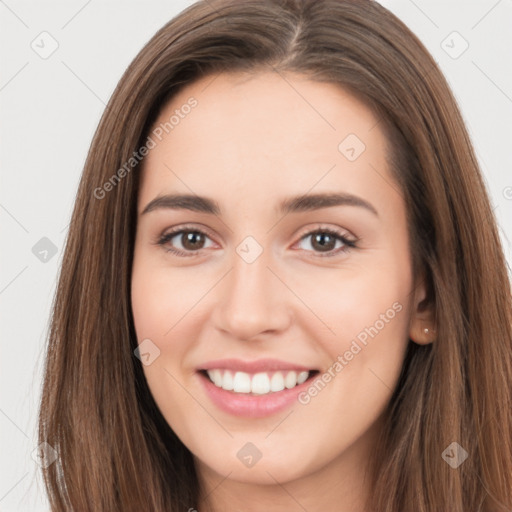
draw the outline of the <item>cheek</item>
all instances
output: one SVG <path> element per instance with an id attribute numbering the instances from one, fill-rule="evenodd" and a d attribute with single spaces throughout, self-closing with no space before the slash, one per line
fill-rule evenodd
<path id="1" fill-rule="evenodd" d="M 315 315 L 303 315 L 303 327 L 307 328 L 311 336 L 328 356 L 322 381 L 317 388 L 323 390 L 325 383 L 337 396 L 334 402 L 344 404 L 348 411 L 361 411 L 363 417 L 369 411 L 368 420 L 372 414 L 369 404 L 379 408 L 385 405 L 397 383 L 408 341 L 412 276 L 406 249 L 396 244 L 396 251 L 388 250 L 371 256 L 371 264 L 367 263 L 358 268 L 348 267 L 317 274 L 307 287 L 303 283 L 301 291 Z M 318 399 L 318 405 L 329 407 L 322 399 Z M 317 391 L 312 389 L 312 395 L 316 397 Z M 308 401 L 309 396 L 304 396 L 304 402 Z M 330 393 L 322 393 L 324 398 Z"/>
<path id="2" fill-rule="evenodd" d="M 133 318 L 138 343 L 150 341 L 151 363 L 142 366 L 145 377 L 152 396 L 165 419 L 174 430 L 180 433 L 182 438 L 187 439 L 186 415 L 176 414 L 178 410 L 182 411 L 186 410 L 194 417 L 201 416 L 202 410 L 194 410 L 194 403 L 181 384 L 183 380 L 182 368 L 187 352 L 191 345 L 188 341 L 194 339 L 194 311 L 191 306 L 198 300 L 187 291 L 190 287 L 178 271 L 170 272 L 158 267 L 148 259 L 135 261 L 132 274 L 131 295 Z"/>
<path id="3" fill-rule="evenodd" d="M 164 338 L 169 338 L 184 317 L 194 313 L 192 305 L 198 301 L 208 286 L 199 287 L 193 286 L 190 279 L 192 276 L 179 269 L 172 269 L 164 267 L 153 259 L 141 257 L 134 260 L 131 287 L 131 299 L 135 328 L 139 342 L 144 338 L 155 338 L 156 344 L 161 343 Z"/>
<path id="4" fill-rule="evenodd" d="M 319 375 L 299 398 L 300 408 L 297 412 L 308 418 L 308 422 L 315 425 L 316 431 L 312 428 L 308 433 L 319 432 L 332 442 L 318 447 L 319 459 L 326 460 L 333 451 L 341 452 L 371 427 L 387 406 L 398 381 L 408 341 L 409 308 L 408 304 L 409 282 L 410 277 L 406 269 L 397 265 L 394 270 L 389 266 L 363 273 L 353 272 L 351 276 L 339 274 L 339 279 L 334 279 L 332 274 L 316 283 L 325 285 L 324 293 L 320 293 L 317 286 L 308 291 L 311 307 L 334 332 L 322 327 L 322 335 L 318 334 L 317 328 L 322 325 L 316 317 L 310 323 L 312 336 L 328 356 L 325 365 Z M 298 431 L 296 436 L 304 436 Z M 310 418 L 319 418 L 316 422 Z"/>
<path id="5" fill-rule="evenodd" d="M 334 357 L 342 351 L 349 349 L 352 341 L 357 340 L 363 345 L 378 335 L 380 339 L 397 341 L 407 336 L 408 320 L 408 308 L 411 280 L 411 276 L 406 263 L 402 264 L 398 261 L 388 264 L 382 259 L 369 266 L 353 268 L 330 269 L 324 273 L 316 273 L 313 279 L 296 283 L 296 290 L 300 285 L 300 295 L 307 298 L 307 303 L 314 315 L 302 315 L 310 323 L 310 329 L 322 334 L 321 338 L 328 352 Z"/>
<path id="6" fill-rule="evenodd" d="M 182 325 L 177 320 L 184 315 L 183 306 L 183 301 L 179 300 L 180 293 L 176 291 L 178 284 L 169 282 L 169 278 L 152 262 L 150 258 L 138 257 L 137 252 L 134 261 L 131 284 L 131 300 L 134 325 L 138 343 L 145 347 L 145 352 L 149 351 L 151 355 L 149 363 L 145 364 L 141 358 L 144 373 L 151 392 L 157 404 L 161 407 L 163 397 L 168 394 L 165 389 L 169 387 L 171 377 L 176 371 L 174 366 L 181 360 L 180 345 L 176 343 L 171 352 L 165 340 L 170 340 L 175 334 L 175 330 Z M 173 353 L 173 358 L 169 357 L 169 353 Z"/>
<path id="7" fill-rule="evenodd" d="M 143 370 L 154 398 L 161 408 L 171 410 L 174 402 L 178 401 L 190 402 L 190 397 L 180 392 L 180 387 L 174 377 L 181 382 L 184 376 L 183 372 L 187 372 L 187 379 L 193 372 L 188 361 L 188 355 L 198 342 L 200 329 L 206 319 L 204 309 L 206 302 L 201 299 L 211 286 L 205 276 L 201 277 L 191 268 L 172 268 L 162 264 L 162 260 L 146 254 L 135 254 L 131 283 L 131 300 L 134 325 L 138 344 L 149 339 L 157 356 L 151 364 L 143 365 Z"/>

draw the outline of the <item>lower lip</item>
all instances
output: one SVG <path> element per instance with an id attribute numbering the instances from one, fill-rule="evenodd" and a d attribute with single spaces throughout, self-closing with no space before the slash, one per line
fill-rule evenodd
<path id="1" fill-rule="evenodd" d="M 277 392 L 272 392 L 262 395 L 256 395 L 241 393 L 237 393 L 225 390 L 214 385 L 207 376 L 199 372 L 198 375 L 207 394 L 216 406 L 225 412 L 240 417 L 259 418 L 273 415 L 284 410 L 294 402 L 298 400 L 298 395 L 310 385 L 310 378 L 303 383 L 292 388 Z"/>

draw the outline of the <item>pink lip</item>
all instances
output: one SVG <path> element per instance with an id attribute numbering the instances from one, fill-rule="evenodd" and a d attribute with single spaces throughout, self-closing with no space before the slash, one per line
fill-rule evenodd
<path id="1" fill-rule="evenodd" d="M 265 395 L 257 395 L 236 393 L 219 388 L 212 383 L 209 378 L 201 373 L 197 373 L 207 394 L 215 405 L 223 411 L 235 416 L 251 418 L 259 418 L 272 415 L 282 411 L 298 400 L 297 396 L 300 392 L 305 390 L 310 384 L 309 379 L 305 382 L 291 389 L 284 389 L 283 391 L 270 393 Z"/>
<path id="2" fill-rule="evenodd" d="M 255 418 L 265 417 L 283 411 L 298 400 L 298 395 L 310 386 L 311 376 L 303 383 L 292 388 L 263 395 L 256 395 L 245 393 L 237 393 L 225 390 L 214 385 L 204 372 L 198 371 L 198 376 L 207 395 L 216 406 L 223 411 L 238 417 Z M 257 362 L 238 364 L 242 361 L 234 360 L 218 360 L 206 364 L 200 369 L 225 369 L 243 371 L 250 373 L 256 373 L 265 369 L 269 371 L 288 370 L 309 371 L 306 367 L 287 364 L 273 360 L 261 360 Z"/>
<path id="3" fill-rule="evenodd" d="M 198 370 L 221 369 L 251 373 L 278 371 L 295 371 L 300 372 L 313 370 L 313 368 L 274 359 L 262 359 L 254 361 L 245 361 L 238 359 L 220 359 L 207 362 L 197 368 Z"/>

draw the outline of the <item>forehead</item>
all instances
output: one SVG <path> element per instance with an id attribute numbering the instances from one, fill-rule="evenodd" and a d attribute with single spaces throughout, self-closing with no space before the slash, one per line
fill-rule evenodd
<path id="1" fill-rule="evenodd" d="M 227 195 L 243 190 L 265 191 L 269 194 L 304 193 L 318 185 L 319 191 L 342 186 L 344 191 L 361 193 L 370 183 L 383 185 L 382 176 L 387 173 L 386 150 L 387 142 L 371 109 L 338 85 L 314 81 L 300 74 L 266 72 L 257 74 L 239 73 L 222 73 L 207 76 L 186 86 L 165 105 L 149 134 L 157 145 L 145 156 L 141 186 L 141 202 L 156 194 L 169 191 L 194 192 L 216 190 Z"/>

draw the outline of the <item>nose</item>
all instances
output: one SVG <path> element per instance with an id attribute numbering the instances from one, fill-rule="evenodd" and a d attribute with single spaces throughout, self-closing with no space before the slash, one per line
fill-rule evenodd
<path id="1" fill-rule="evenodd" d="M 232 261 L 232 268 L 224 278 L 217 290 L 217 299 L 212 318 L 215 326 L 220 330 L 238 340 L 249 340 L 264 334 L 276 333 L 285 329 L 289 325 L 291 312 L 290 293 L 281 280 L 277 277 L 274 269 L 270 269 L 271 263 L 265 251 L 254 261 L 249 263 L 235 253 Z"/>

